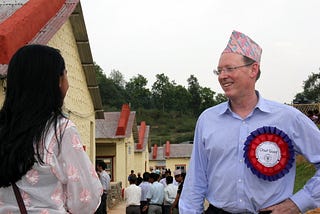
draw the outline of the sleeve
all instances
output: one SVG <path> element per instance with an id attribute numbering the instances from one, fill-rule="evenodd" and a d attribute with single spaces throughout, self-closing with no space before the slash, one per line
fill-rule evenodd
<path id="1" fill-rule="evenodd" d="M 150 187 L 147 192 L 146 197 L 147 199 L 151 199 L 153 194 L 153 187 L 151 183 Z"/>
<path id="2" fill-rule="evenodd" d="M 312 178 L 308 180 L 304 187 L 292 196 L 291 199 L 299 208 L 302 213 L 306 212 L 308 210 L 320 207 L 320 145 L 320 132 L 318 127 L 308 118 L 304 115 L 300 115 L 294 124 L 293 129 L 293 134 L 292 138 L 296 147 L 298 152 L 302 154 L 307 160 L 315 166 L 316 172 Z"/>
<path id="3" fill-rule="evenodd" d="M 81 143 L 79 134 L 74 124 L 70 121 L 64 132 L 61 144 L 61 147 L 56 164 L 56 174 L 63 184 L 63 188 L 65 193 L 66 201 L 65 205 L 67 210 L 72 213 L 86 214 L 95 212 L 99 205 L 101 200 L 101 196 L 103 191 L 101 183 L 96 173 L 95 169 L 83 147 L 82 143 Z"/>
<path id="4" fill-rule="evenodd" d="M 169 196 L 169 192 L 166 187 L 164 190 L 164 201 L 165 201 L 169 202 L 170 200 Z"/>
<path id="5" fill-rule="evenodd" d="M 196 126 L 194 140 L 193 149 L 190 161 L 189 169 L 186 174 L 186 177 L 184 181 L 184 185 L 180 196 L 179 203 L 179 213 L 184 214 L 199 214 L 203 213 L 203 206 L 204 200 L 206 193 L 208 180 L 206 175 L 207 161 L 204 148 L 204 143 L 202 139 L 201 126 L 199 120 Z"/>

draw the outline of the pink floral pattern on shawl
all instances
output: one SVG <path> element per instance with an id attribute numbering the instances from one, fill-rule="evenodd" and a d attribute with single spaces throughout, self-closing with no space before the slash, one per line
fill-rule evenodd
<path id="1" fill-rule="evenodd" d="M 32 214 L 66 213 L 87 214 L 93 214 L 99 205 L 101 199 L 102 189 L 101 183 L 87 154 L 83 149 L 79 134 L 74 124 L 67 119 L 64 118 L 59 121 L 57 128 L 58 132 L 55 137 L 55 133 L 53 127 L 50 128 L 45 140 L 45 147 L 43 150 L 43 156 L 44 164 L 35 163 L 32 169 L 16 183 L 20 190 L 28 212 Z M 20 213 L 12 188 L 0 188 L 0 213 L 8 214 L 13 213 Z M 60 152 L 56 137 L 62 135 L 63 137 L 60 143 Z M 32 213 L 27 209 L 32 206 Z"/>

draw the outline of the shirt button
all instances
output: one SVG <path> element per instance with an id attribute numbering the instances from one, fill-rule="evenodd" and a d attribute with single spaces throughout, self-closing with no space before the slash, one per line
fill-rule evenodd
<path id="1" fill-rule="evenodd" d="M 239 162 L 242 163 L 243 161 L 243 159 L 240 159 Z"/>
<path id="2" fill-rule="evenodd" d="M 239 184 L 241 181 L 242 183 L 242 179 L 238 179 Z"/>
<path id="3" fill-rule="evenodd" d="M 239 202 L 242 202 L 242 199 L 239 199 Z"/>

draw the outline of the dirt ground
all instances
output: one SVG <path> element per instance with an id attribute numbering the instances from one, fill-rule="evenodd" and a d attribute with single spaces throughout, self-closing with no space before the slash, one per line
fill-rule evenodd
<path id="1" fill-rule="evenodd" d="M 320 208 L 318 208 L 311 211 L 309 211 L 305 214 L 320 214 Z"/>

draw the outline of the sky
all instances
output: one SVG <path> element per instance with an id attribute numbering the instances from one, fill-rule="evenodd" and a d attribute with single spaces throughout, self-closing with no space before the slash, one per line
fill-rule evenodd
<path id="1" fill-rule="evenodd" d="M 80 0 L 83 12 L 93 59 L 103 70 L 107 77 L 112 70 L 118 70 L 124 75 L 124 79 L 128 81 L 139 74 L 147 78 L 149 90 L 156 79 L 156 74 L 164 74 L 177 84 L 187 87 L 187 79 L 192 75 L 196 76 L 201 87 L 207 87 L 218 93 L 223 93 L 216 76 L 212 72 L 216 67 L 221 53 L 226 46 L 232 31 L 236 30 L 246 34 L 261 46 L 263 50 L 261 60 L 261 78 L 257 81 L 256 88 L 263 97 L 283 103 L 291 103 L 296 94 L 303 91 L 303 82 L 313 73 L 319 73 L 320 63 L 320 9 L 320 0 L 303 1 L 299 0 L 266 0 L 262 1 L 250 0 L 152 0 Z"/>

